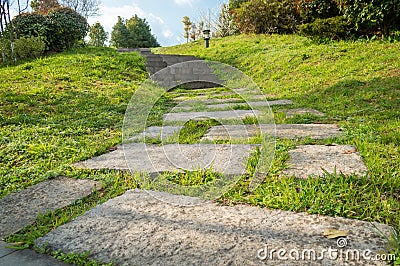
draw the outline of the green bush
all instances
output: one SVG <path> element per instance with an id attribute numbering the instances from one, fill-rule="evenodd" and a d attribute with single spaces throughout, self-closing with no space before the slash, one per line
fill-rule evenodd
<path id="1" fill-rule="evenodd" d="M 16 16 L 12 21 L 13 26 L 15 34 L 17 38 L 24 37 L 31 37 L 46 36 L 49 26 L 45 16 L 35 13 L 23 13 Z"/>
<path id="2" fill-rule="evenodd" d="M 305 24 L 299 26 L 299 34 L 304 36 L 311 37 L 317 40 L 338 40 L 345 39 L 350 37 L 351 26 L 347 20 L 342 16 L 332 17 L 334 18 L 322 19 L 316 19 L 314 22 Z"/>
<path id="3" fill-rule="evenodd" d="M 50 46 L 52 50 L 57 51 L 62 51 L 70 48 L 76 45 L 83 40 L 89 30 L 89 26 L 86 19 L 82 16 L 73 10 L 69 8 L 65 7 L 61 7 L 52 10 L 46 15 L 50 28 L 46 36 Z"/>
<path id="4" fill-rule="evenodd" d="M 1 62 L 6 61 L 11 61 L 12 59 L 11 45 L 11 41 L 8 39 L 3 37 L 1 38 L 0 39 L 0 54 Z"/>
<path id="5" fill-rule="evenodd" d="M 240 4 L 240 8 L 234 10 L 235 16 L 235 21 L 239 29 L 244 33 L 254 33 L 258 34 L 267 33 L 291 33 L 295 31 L 300 19 L 296 8 L 295 1 L 286 0 L 282 1 L 274 0 L 254 0 Z"/>
<path id="6" fill-rule="evenodd" d="M 383 36 L 389 36 L 391 30 L 400 30 L 400 0 L 343 0 L 343 8 L 344 16 L 355 25 L 356 28 L 360 33 L 370 35 L 376 34 L 380 32 Z"/>
<path id="7" fill-rule="evenodd" d="M 85 18 L 70 8 L 62 7 L 51 10 L 48 14 L 44 15 L 36 13 L 24 13 L 15 17 L 12 21 L 16 38 L 42 37 L 42 41 L 46 41 L 46 50 L 55 51 L 62 51 L 70 48 L 82 41 L 88 32 L 89 26 Z"/>
<path id="8" fill-rule="evenodd" d="M 23 59 L 36 58 L 42 55 L 45 50 L 46 46 L 45 42 L 43 38 L 44 37 L 22 37 L 20 38 L 15 40 L 14 49 L 15 47 L 15 52 L 17 56 L 19 59 Z"/>
<path id="9" fill-rule="evenodd" d="M 340 12 L 337 3 L 333 0 L 299 0 L 298 4 L 298 8 L 300 15 L 305 22 L 312 22 L 316 19 L 325 19 L 333 17 L 339 16 Z"/>

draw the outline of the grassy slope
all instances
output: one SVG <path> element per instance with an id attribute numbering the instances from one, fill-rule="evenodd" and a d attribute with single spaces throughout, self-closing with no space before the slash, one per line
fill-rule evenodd
<path id="1" fill-rule="evenodd" d="M 295 107 L 306 107 L 315 108 L 326 113 L 328 118 L 321 122 L 338 123 L 345 129 L 345 137 L 335 140 L 339 143 L 356 145 L 370 170 L 369 178 L 328 176 L 324 179 L 298 180 L 292 178 L 279 179 L 272 174 L 260 188 L 250 194 L 241 186 L 227 196 L 228 200 L 240 201 L 268 207 L 355 218 L 382 222 L 400 226 L 400 80 L 400 43 L 372 42 L 337 42 L 329 44 L 314 44 L 306 38 L 293 35 L 285 36 L 248 36 L 242 35 L 220 39 L 212 39 L 210 49 L 204 49 L 202 41 L 169 48 L 159 48 L 156 52 L 194 55 L 229 64 L 240 69 L 253 78 L 269 98 L 287 98 L 295 101 Z M 289 147 L 301 143 L 278 141 L 277 160 L 285 160 L 283 155 Z M 279 118 L 279 122 L 286 122 Z"/>
<path id="2" fill-rule="evenodd" d="M 121 126 L 126 107 L 135 89 L 146 76 L 143 59 L 137 54 L 118 54 L 112 49 L 82 49 L 71 52 L 60 54 L 14 66 L 0 68 L 0 198 L 10 193 L 43 180 L 61 175 L 82 176 L 71 168 L 72 163 L 103 153 L 109 148 L 121 141 Z"/>

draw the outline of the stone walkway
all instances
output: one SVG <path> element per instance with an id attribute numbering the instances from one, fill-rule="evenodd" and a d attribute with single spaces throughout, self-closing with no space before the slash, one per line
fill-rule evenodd
<path id="1" fill-rule="evenodd" d="M 94 258 L 102 262 L 114 262 L 118 265 L 386 265 L 382 262 L 367 260 L 346 260 L 346 256 L 356 256 L 370 251 L 369 256 L 383 252 L 387 240 L 376 229 L 389 236 L 390 227 L 382 224 L 373 224 L 355 220 L 264 209 L 250 206 L 220 206 L 215 203 L 197 198 L 152 191 L 132 190 L 119 197 L 110 200 L 35 241 L 39 247 L 46 247 L 52 251 L 80 253 L 87 252 Z M 214 118 L 222 124 L 211 128 L 196 145 L 170 143 L 165 145 L 143 144 L 145 138 L 165 140 L 179 133 L 183 126 L 150 127 L 113 151 L 77 164 L 77 168 L 127 170 L 147 173 L 153 176 L 166 172 L 178 172 L 206 169 L 228 175 L 240 176 L 247 173 L 247 162 L 259 144 L 249 144 L 249 139 L 258 136 L 259 132 L 281 139 L 296 139 L 307 138 L 318 140 L 340 137 L 341 131 L 337 125 L 309 124 L 272 124 L 268 122 L 257 126 L 242 124 L 247 116 L 262 115 L 268 106 L 294 104 L 286 99 L 265 102 L 265 95 L 254 95 L 249 103 L 255 110 L 248 110 L 247 104 L 239 103 L 243 100 L 227 93 L 227 98 L 219 98 L 222 94 L 206 95 L 204 88 L 197 98 L 185 95 L 176 95 L 175 101 L 185 101 L 163 117 L 164 123 L 184 123 L 192 119 Z M 14 233 L 35 221 L 37 215 L 66 206 L 100 188 L 100 183 L 94 181 L 59 178 L 46 181 L 0 200 L 0 238 Z M 364 175 L 368 171 L 355 147 L 344 145 L 300 145 L 289 152 L 288 168 L 281 173 L 281 177 L 290 176 L 305 178 L 322 175 L 326 172 Z M 0 265 L 64 265 L 28 250 L 19 253 L 6 248 L 6 244 L 0 241 Z M 153 55 L 148 49 L 139 49 L 147 59 L 146 66 L 156 82 L 163 82 L 156 72 L 169 65 L 198 58 L 188 57 Z M 185 73 L 209 77 L 213 81 L 206 84 L 200 82 L 191 84 L 192 89 L 212 87 L 218 81 L 215 75 L 203 67 L 199 68 L 174 70 L 171 76 L 185 80 Z M 322 112 L 308 108 L 296 109 L 287 109 L 287 118 L 305 115 L 324 116 Z M 326 229 L 349 230 L 348 236 L 337 239 L 328 239 L 323 235 Z M 231 142 L 236 144 L 220 144 L 216 141 Z M 164 82 L 172 85 L 176 81 L 172 79 Z M 237 89 L 244 92 L 249 93 L 248 89 Z M 282 256 L 287 260 L 278 260 L 278 256 Z"/>
<path id="2" fill-rule="evenodd" d="M 59 250 L 69 253 L 81 253 L 89 250 L 94 259 L 105 262 L 113 261 L 118 265 L 281 265 L 386 265 L 382 262 L 370 261 L 366 259 L 345 261 L 345 254 L 354 252 L 361 254 L 370 250 L 371 257 L 385 249 L 385 242 L 376 229 L 388 234 L 390 230 L 389 226 L 336 217 L 336 218 L 274 210 L 270 210 L 241 205 L 233 206 L 221 206 L 208 201 L 189 207 L 175 206 L 164 202 L 173 198 L 177 202 L 187 203 L 189 200 L 198 204 L 200 199 L 167 194 L 162 192 L 150 192 L 134 190 L 98 206 L 72 222 L 61 226 L 44 237 L 37 239 L 36 244 L 41 247 L 45 246 L 52 251 Z M 349 230 L 348 238 L 339 240 L 328 239 L 323 236 L 324 231 L 332 227 L 343 230 Z M 277 250 L 286 249 L 284 256 L 287 260 L 278 260 Z M 337 250 L 332 253 L 330 259 L 328 249 Z M 340 251 L 343 251 L 343 256 L 339 257 Z"/>

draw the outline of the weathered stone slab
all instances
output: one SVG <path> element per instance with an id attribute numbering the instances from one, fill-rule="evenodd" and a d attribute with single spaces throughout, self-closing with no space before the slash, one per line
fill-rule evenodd
<path id="1" fill-rule="evenodd" d="M 41 247 L 45 247 L 51 251 L 61 250 L 65 253 L 80 253 L 88 251 L 93 258 L 107 263 L 113 261 L 118 265 L 269 265 L 386 265 L 385 262 L 368 260 L 362 257 L 363 252 L 370 251 L 367 256 L 373 256 L 385 249 L 386 239 L 378 233 L 377 229 L 389 236 L 390 226 L 337 217 L 330 217 L 283 211 L 262 209 L 257 207 L 240 205 L 234 206 L 221 206 L 205 200 L 201 205 L 179 206 L 166 203 L 171 201 L 198 202 L 196 198 L 177 196 L 159 192 L 132 190 L 93 209 L 69 223 L 61 226 L 47 235 L 38 239 L 35 244 Z M 350 231 L 348 236 L 340 241 L 325 238 L 322 233 L 329 228 L 333 228 Z M 361 256 L 359 261 L 347 255 L 351 259 L 346 260 L 346 254 L 353 254 L 352 250 Z M 283 249 L 287 252 L 279 254 L 286 259 L 278 260 L 278 249 Z M 339 248 L 337 242 L 344 245 Z"/>
<path id="2" fill-rule="evenodd" d="M 298 147 L 294 150 L 289 151 L 290 157 L 289 163 L 289 168 L 283 171 L 282 175 L 287 176 L 295 176 L 299 178 L 306 178 L 310 176 L 324 176 L 324 170 L 330 173 L 342 173 L 346 175 L 356 174 L 361 175 L 365 175 L 368 170 L 364 164 L 361 157 L 353 146 L 347 145 L 328 146 L 320 145 L 304 145 Z"/>
<path id="3" fill-rule="evenodd" d="M 337 125 L 323 124 L 263 124 L 261 125 L 235 125 L 215 126 L 211 128 L 203 138 L 209 140 L 221 140 L 244 139 L 257 136 L 261 132 L 265 135 L 271 135 L 280 138 L 296 139 L 297 138 L 305 138 L 310 137 L 314 139 L 326 139 L 340 135 L 340 129 Z"/>
<path id="4" fill-rule="evenodd" d="M 261 114 L 261 112 L 257 110 L 232 110 L 228 111 L 224 111 L 204 112 L 196 112 L 174 113 L 169 113 L 163 116 L 164 121 L 169 122 L 187 121 L 191 120 L 208 118 L 206 119 L 227 120 L 232 120 L 236 119 L 240 120 L 248 116 L 253 116 Z"/>
<path id="5" fill-rule="evenodd" d="M 321 117 L 325 116 L 325 114 L 317 110 L 308 108 L 298 108 L 300 109 L 295 109 L 287 110 L 286 115 L 287 118 L 292 118 L 296 115 L 313 115 Z"/>
<path id="6" fill-rule="evenodd" d="M 187 100 L 179 104 L 182 105 L 191 105 L 199 103 L 200 104 L 212 104 L 225 103 L 229 103 L 242 102 L 242 100 L 238 98 L 214 98 L 210 99 L 197 99 Z"/>
<path id="7" fill-rule="evenodd" d="M 19 250 L 8 248 L 13 245 L 0 241 L 0 265 L 5 266 L 67 266 L 70 264 L 63 263 L 48 255 L 38 253 L 30 249 Z"/>
<path id="8" fill-rule="evenodd" d="M 213 110 L 226 109 L 235 107 L 236 110 L 241 108 L 238 107 L 242 107 L 242 109 L 246 109 L 248 106 L 254 108 L 261 107 L 265 107 L 281 105 L 288 105 L 292 104 L 292 101 L 288 100 L 278 100 L 274 101 L 265 101 L 259 102 L 237 103 L 227 103 L 211 104 L 205 105 L 207 104 L 202 104 L 200 101 L 195 103 L 191 106 L 179 106 L 173 109 L 176 112 L 189 111 L 199 106 L 199 105 L 206 110 Z"/>
<path id="9" fill-rule="evenodd" d="M 151 139 L 159 138 L 162 140 L 164 140 L 173 135 L 181 130 L 182 126 L 163 126 L 161 127 L 155 126 L 147 128 L 144 132 L 143 132 L 132 137 L 131 140 L 143 140 L 143 138 L 153 138 Z"/>
<path id="10" fill-rule="evenodd" d="M 17 232 L 26 226 L 34 222 L 36 218 L 40 213 L 44 213 L 65 207 L 77 200 L 90 195 L 94 189 L 101 189 L 101 183 L 90 180 L 84 180 L 60 177 L 60 178 L 45 181 L 14 194 L 9 195 L 0 200 L 0 238 L 6 237 L 6 236 Z"/>
<path id="11" fill-rule="evenodd" d="M 181 172 L 185 170 L 193 171 L 201 169 L 211 169 L 215 172 L 219 172 L 228 175 L 241 175 L 246 173 L 245 166 L 251 152 L 255 147 L 254 145 L 227 145 L 195 144 L 191 145 L 185 144 L 172 144 L 160 146 L 136 143 L 125 144 L 114 151 L 86 161 L 76 165 L 79 167 L 94 169 L 106 169 L 129 170 L 136 172 L 145 172 L 151 174 L 156 174 L 166 172 Z"/>

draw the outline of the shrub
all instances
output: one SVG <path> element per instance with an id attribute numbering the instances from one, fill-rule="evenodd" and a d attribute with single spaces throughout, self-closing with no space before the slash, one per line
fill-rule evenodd
<path id="1" fill-rule="evenodd" d="M 312 22 L 316 19 L 325 19 L 333 17 L 338 16 L 340 12 L 337 3 L 333 0 L 299 0 L 298 4 L 298 8 L 300 15 L 305 22 Z"/>
<path id="2" fill-rule="evenodd" d="M 17 38 L 24 37 L 31 37 L 46 36 L 48 29 L 48 23 L 46 19 L 43 15 L 35 13 L 23 13 L 16 16 L 12 21 L 13 26 L 15 34 Z"/>
<path id="3" fill-rule="evenodd" d="M 12 59 L 11 45 L 11 41 L 8 39 L 3 37 L 1 38 L 0 39 L 0 54 L 1 62 L 6 61 L 11 61 Z"/>
<path id="4" fill-rule="evenodd" d="M 49 43 L 50 49 L 56 51 L 60 51 L 71 48 L 79 43 L 86 35 L 89 29 L 89 26 L 86 19 L 82 16 L 73 10 L 69 8 L 65 7 L 62 7 L 51 10 L 46 16 L 50 26 L 46 36 Z"/>
<path id="5" fill-rule="evenodd" d="M 20 38 L 15 40 L 15 45 L 14 43 L 15 51 L 15 52 L 18 58 L 21 59 L 36 58 L 42 55 L 45 50 L 46 46 L 45 42 L 42 37 L 22 37 Z"/>
<path id="6" fill-rule="evenodd" d="M 400 30 L 400 0 L 342 0 L 343 4 L 344 16 L 355 25 L 358 31 L 362 32 L 376 34 L 379 30 L 383 36 L 388 36 L 391 30 Z"/>
<path id="7" fill-rule="evenodd" d="M 323 19 L 316 19 L 314 22 L 305 24 L 299 26 L 299 34 L 306 36 L 314 38 L 312 39 L 323 40 L 329 39 L 332 40 L 338 40 L 348 38 L 351 31 L 351 26 L 346 19 L 342 16 L 338 16 L 333 18 Z"/>
<path id="8" fill-rule="evenodd" d="M 242 33 L 254 33 L 258 34 L 265 33 L 290 33 L 294 32 L 299 21 L 299 16 L 296 9 L 295 1 L 286 0 L 282 1 L 272 0 L 253 0 L 248 2 L 242 3 L 240 8 L 234 10 L 236 24 Z"/>

